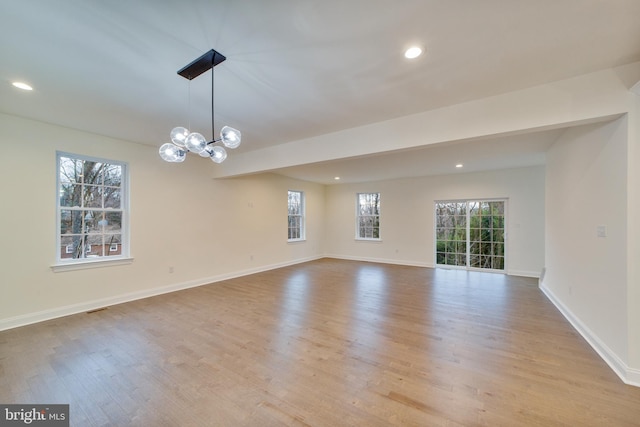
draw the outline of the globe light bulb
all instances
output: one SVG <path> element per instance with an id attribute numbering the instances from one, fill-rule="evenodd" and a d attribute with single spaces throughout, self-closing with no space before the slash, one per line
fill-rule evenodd
<path id="1" fill-rule="evenodd" d="M 225 147 L 233 149 L 237 148 L 241 142 L 241 133 L 239 130 L 232 128 L 228 126 L 224 126 L 221 130 L 220 135 L 222 142 Z"/>
<path id="2" fill-rule="evenodd" d="M 183 162 L 186 156 L 186 152 L 179 147 L 171 143 L 164 143 L 159 149 L 159 154 L 162 159 L 168 162 Z"/>
<path id="3" fill-rule="evenodd" d="M 202 152 L 207 146 L 207 142 L 203 135 L 199 133 L 195 132 L 188 135 L 185 141 L 186 148 L 190 151 L 198 154 Z"/>
<path id="4" fill-rule="evenodd" d="M 226 150 L 222 147 L 218 146 L 214 146 L 211 150 L 212 152 L 211 156 L 211 160 L 216 163 L 221 163 L 227 158 L 227 154 Z"/>
<path id="5" fill-rule="evenodd" d="M 189 134 L 189 130 L 183 127 L 174 127 L 170 133 L 170 138 L 173 143 L 180 147 L 184 148 L 186 147 L 185 142 L 186 139 Z"/>

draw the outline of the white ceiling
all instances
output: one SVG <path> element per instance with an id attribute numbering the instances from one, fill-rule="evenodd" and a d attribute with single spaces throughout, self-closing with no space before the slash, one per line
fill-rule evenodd
<path id="1" fill-rule="evenodd" d="M 346 159 L 278 169 L 279 174 L 309 181 L 327 184 L 365 182 L 413 177 L 475 172 L 498 169 L 536 166 L 545 164 L 545 153 L 565 129 L 556 129 L 532 133 L 477 139 L 470 141 L 455 141 L 412 149 Z M 462 168 L 456 168 L 456 164 L 461 164 Z"/>
<path id="2" fill-rule="evenodd" d="M 190 83 L 175 72 L 212 47 L 225 55 L 228 60 L 215 68 L 216 127 L 227 124 L 243 131 L 243 143 L 238 151 L 249 151 L 559 80 L 640 60 L 640 0 L 632 0 L 250 0 L 147 0 L 125 1 L 83 0 L 15 0 L 3 2 L 0 32 L 0 112 L 7 113 L 155 146 L 168 141 L 168 133 L 175 125 L 187 125 L 210 137 L 210 81 L 208 72 Z M 304 179 L 326 180 L 327 175 L 344 177 L 342 182 L 394 178 L 423 169 L 425 174 L 448 173 L 450 164 L 464 161 L 471 153 L 453 144 L 406 153 L 392 153 L 389 161 L 377 156 L 289 168 L 279 172 Z M 479 155 L 494 168 L 515 167 L 544 162 L 544 153 L 559 131 L 551 131 L 532 136 L 517 136 L 484 141 Z M 426 54 L 414 61 L 403 59 L 403 50 L 412 43 L 426 47 Z M 36 88 L 32 93 L 19 92 L 8 83 L 15 80 L 25 80 Z"/>

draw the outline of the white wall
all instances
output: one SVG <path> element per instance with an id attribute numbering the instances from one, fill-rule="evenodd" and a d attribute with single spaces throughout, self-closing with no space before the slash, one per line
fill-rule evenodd
<path id="1" fill-rule="evenodd" d="M 484 198 L 508 198 L 508 210 L 507 273 L 537 277 L 540 273 L 544 262 L 544 166 L 477 173 L 459 174 L 358 184 L 327 186 L 326 212 L 327 228 L 327 238 L 324 244 L 327 254 L 335 257 L 427 266 L 434 266 L 434 201 L 439 200 Z M 355 195 L 359 192 L 381 192 L 381 242 L 355 241 Z"/>
<path id="2" fill-rule="evenodd" d="M 323 234 L 324 186 L 268 174 L 258 175 L 239 179 L 215 180 L 211 178 L 211 169 L 217 167 L 211 161 L 192 155 L 183 164 L 168 164 L 159 158 L 156 148 L 0 114 L 0 144 L 2 151 L 0 174 L 3 202 L 0 212 L 0 222 L 3 226 L 1 252 L 0 330 L 6 328 L 118 302 L 320 257 L 323 251 L 321 244 Z M 134 259 L 133 264 L 55 273 L 51 270 L 56 254 L 56 150 L 123 161 L 129 163 L 131 182 L 131 254 Z M 287 244 L 287 189 L 305 190 L 307 203 L 307 242 Z"/>
<path id="3" fill-rule="evenodd" d="M 640 386 L 640 220 L 640 169 L 637 165 L 640 165 L 640 82 L 635 85 L 636 93 L 631 95 L 633 105 L 629 114 L 629 128 L 627 166 L 628 172 L 628 190 L 627 194 L 628 202 L 627 224 L 628 232 L 627 246 L 628 250 L 627 259 L 628 284 L 627 305 L 629 330 L 628 328 L 629 356 L 628 366 L 633 367 L 629 369 L 629 376 L 635 384 Z"/>
<path id="4" fill-rule="evenodd" d="M 568 129 L 551 148 L 547 154 L 546 195 L 546 249 L 545 256 L 546 274 L 542 283 L 542 288 L 612 367 L 624 377 L 627 360 L 627 249 L 627 116 L 612 122 Z M 606 226 L 606 237 L 598 237 L 597 226 Z"/>

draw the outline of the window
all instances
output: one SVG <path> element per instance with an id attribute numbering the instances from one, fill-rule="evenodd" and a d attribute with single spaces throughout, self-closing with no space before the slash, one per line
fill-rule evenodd
<path id="1" fill-rule="evenodd" d="M 436 210 L 435 214 L 436 224 L 436 264 L 440 265 L 467 266 L 467 202 L 442 202 L 436 204 Z"/>
<path id="2" fill-rule="evenodd" d="M 304 204 L 304 193 L 300 191 L 288 191 L 288 241 L 305 240 L 305 223 L 304 218 L 305 213 Z"/>
<path id="3" fill-rule="evenodd" d="M 357 196 L 356 233 L 356 239 L 369 239 L 380 240 L 380 193 L 358 193 Z"/>
<path id="4" fill-rule="evenodd" d="M 58 231 L 57 258 L 58 262 L 82 262 L 105 257 L 121 257 L 128 254 L 128 243 L 126 239 L 126 179 L 127 169 L 125 163 L 62 153 L 57 153 Z"/>
<path id="5" fill-rule="evenodd" d="M 436 240 L 436 265 L 442 265 L 497 270 L 505 270 L 505 200 L 488 200 L 486 201 L 461 201 L 435 202 Z"/>

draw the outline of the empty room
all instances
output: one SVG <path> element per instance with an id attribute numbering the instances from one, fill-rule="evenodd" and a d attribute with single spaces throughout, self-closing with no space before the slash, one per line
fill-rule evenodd
<path id="1" fill-rule="evenodd" d="M 28 0 L 3 2 L 0 53 L 0 129 L 3 238 L 0 277 L 0 426 L 640 426 L 640 160 L 640 2 L 636 0 L 451 0 L 247 1 L 206 0 L 111 2 L 92 0 Z"/>

